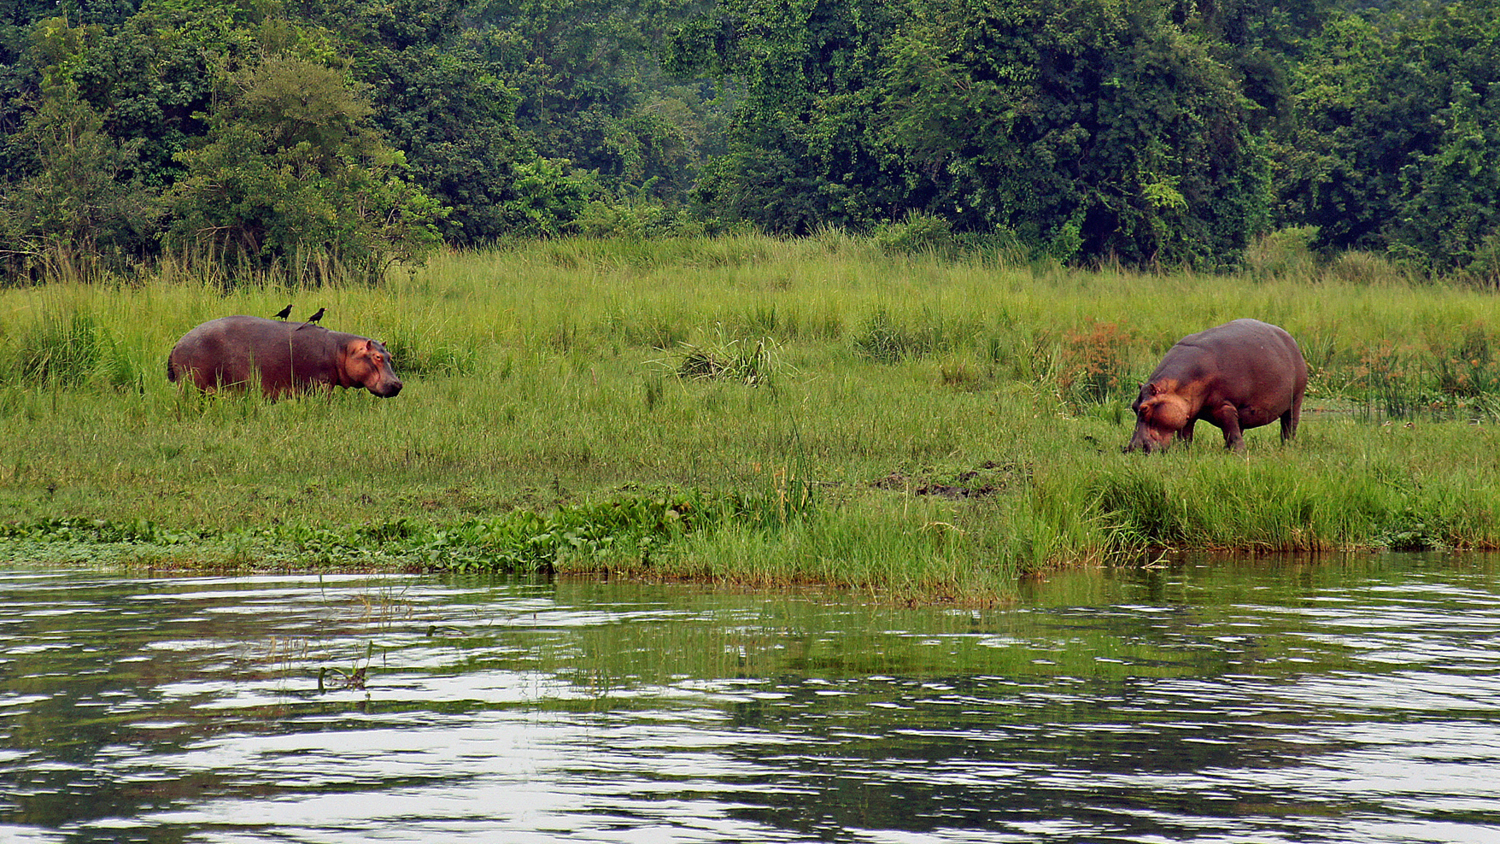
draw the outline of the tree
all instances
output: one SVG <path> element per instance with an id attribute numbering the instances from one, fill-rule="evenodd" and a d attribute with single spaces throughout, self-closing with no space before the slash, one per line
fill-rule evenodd
<path id="1" fill-rule="evenodd" d="M 698 173 L 721 115 L 714 105 L 712 89 L 671 79 L 655 56 L 668 31 L 711 3 L 697 0 L 498 0 L 484 6 L 485 52 L 509 87 L 518 93 L 515 121 L 543 157 L 568 160 L 576 168 L 593 174 L 603 189 L 617 197 L 643 196 L 670 202 L 680 200 Z"/>
<path id="2" fill-rule="evenodd" d="M 1295 80 L 1295 115 L 1288 136 L 1287 173 L 1279 185 L 1289 218 L 1319 227 L 1317 244 L 1325 248 L 1381 250 L 1424 271 L 1441 272 L 1467 269 L 1480 256 L 1488 267 L 1500 232 L 1500 86 L 1500 34 L 1492 24 L 1500 10 L 1498 0 L 1479 0 L 1463 4 L 1401 3 L 1386 11 L 1340 17 L 1332 21 Z"/>
<path id="3" fill-rule="evenodd" d="M 746 86 L 729 135 L 729 152 L 712 167 L 698 189 L 706 204 L 770 230 L 798 233 L 829 224 L 859 229 L 917 212 L 944 217 L 960 232 L 1013 232 L 1036 252 L 1067 260 L 1119 259 L 1127 263 L 1214 266 L 1235 262 L 1250 236 L 1265 225 L 1269 201 L 1266 156 L 1236 74 L 1172 19 L 1167 1 L 1123 4 L 1101 0 L 908 0 L 893 4 L 851 0 L 724 0 L 717 17 L 702 17 L 677 38 L 675 61 L 732 75 Z"/>
<path id="4" fill-rule="evenodd" d="M 1169 21 L 1165 3 L 1118 4 L 1101 0 L 970 0 L 954 3 L 919 2 L 912 5 L 891 43 L 888 69 L 890 132 L 937 192 L 935 211 L 951 215 L 968 227 L 1012 229 L 1034 248 L 1066 260 L 1118 259 L 1130 264 L 1219 266 L 1235 262 L 1251 236 L 1266 225 L 1269 197 L 1264 151 L 1248 120 L 1250 109 L 1233 75 L 1195 37 Z"/>
<path id="5" fill-rule="evenodd" d="M 536 137 L 517 126 L 517 111 L 521 99 L 495 43 L 509 38 L 480 17 L 492 13 L 490 4 L 463 0 L 398 0 L 378 3 L 365 0 L 303 0 L 299 13 L 338 31 L 355 77 L 371 87 L 372 98 L 382 105 L 373 118 L 392 146 L 404 153 L 412 180 L 452 210 L 439 226 L 446 241 L 460 245 L 478 245 L 512 234 L 561 232 L 568 225 L 590 191 L 587 179 L 553 149 L 545 162 Z M 542 204 L 555 218 L 543 219 L 533 196 L 520 189 L 523 184 L 560 198 L 578 193 L 577 201 Z M 558 181 L 544 187 L 536 180 L 555 177 Z"/>
<path id="6" fill-rule="evenodd" d="M 41 72 L 35 60 L 32 29 L 38 22 L 53 18 L 67 20 L 73 25 L 116 26 L 135 13 L 140 0 L 6 0 L 0 7 L 0 173 L 14 172 L 15 162 L 6 159 L 4 138 L 20 131 L 41 88 Z"/>
<path id="7" fill-rule="evenodd" d="M 883 43 L 892 30 L 890 4 L 873 0 L 723 0 L 716 9 L 681 28 L 669 54 L 669 67 L 680 74 L 706 71 L 741 86 L 727 137 L 725 153 L 707 167 L 695 194 L 701 206 L 730 219 L 747 220 L 770 232 L 803 234 L 827 225 L 859 230 L 898 217 L 914 204 L 911 175 L 898 150 L 889 148 L 880 132 Z"/>
<path id="8" fill-rule="evenodd" d="M 254 271 L 282 270 L 301 280 L 322 281 L 335 271 L 375 280 L 392 261 L 419 261 L 440 241 L 436 226 L 444 209 L 405 178 L 403 156 L 386 145 L 369 120 L 373 109 L 333 69 L 299 58 L 275 57 L 233 75 L 234 84 L 209 115 L 210 131 L 206 144 L 176 156 L 187 172 L 167 195 L 173 221 L 165 238 L 170 249 L 192 260 L 211 259 Z"/>
<path id="9" fill-rule="evenodd" d="M 137 165 L 138 142 L 118 143 L 103 131 L 103 118 L 82 99 L 71 85 L 61 84 L 50 87 L 16 139 L 34 161 L 33 172 L 0 195 L 0 249 L 10 278 L 66 277 L 90 278 L 102 271 L 124 269 L 149 253 L 158 216 L 154 192 L 143 186 Z"/>
<path id="10" fill-rule="evenodd" d="M 33 29 L 34 48 L 44 78 L 55 84 L 68 84 L 103 117 L 105 131 L 115 139 L 137 142 L 142 182 L 159 189 L 171 184 L 180 172 L 174 157 L 208 132 L 205 118 L 220 79 L 244 66 L 267 48 L 277 49 L 284 46 L 265 42 L 282 36 L 282 30 L 270 24 L 274 17 L 262 4 L 224 0 L 144 0 L 139 11 L 119 24 L 76 23 L 64 17 L 44 20 Z"/>

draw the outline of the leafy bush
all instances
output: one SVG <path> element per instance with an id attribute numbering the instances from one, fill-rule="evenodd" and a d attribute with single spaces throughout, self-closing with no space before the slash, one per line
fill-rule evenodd
<path id="1" fill-rule="evenodd" d="M 572 229 L 584 237 L 605 238 L 630 238 L 641 239 L 680 236 L 701 236 L 706 228 L 702 222 L 693 218 L 684 210 L 672 208 L 660 203 L 635 201 L 617 202 L 595 200 L 586 204 L 572 224 Z"/>
<path id="2" fill-rule="evenodd" d="M 910 210 L 900 222 L 884 223 L 876 227 L 872 233 L 872 240 L 877 247 L 889 254 L 909 254 L 929 252 L 946 252 L 955 245 L 952 222 L 946 218 Z"/>

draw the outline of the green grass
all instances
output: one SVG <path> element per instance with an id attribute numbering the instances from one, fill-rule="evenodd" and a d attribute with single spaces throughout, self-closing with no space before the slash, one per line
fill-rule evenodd
<path id="1" fill-rule="evenodd" d="M 168 275 L 137 285 L 0 290 L 0 552 L 52 559 L 116 558 L 161 565 L 587 569 L 763 585 L 821 583 L 891 594 L 971 598 L 1003 594 L 1024 571 L 1147 558 L 1163 549 L 1318 550 L 1372 547 L 1500 547 L 1499 384 L 1500 321 L 1491 295 L 1448 285 L 1412 283 L 1372 259 L 1346 259 L 1324 267 L 1273 243 L 1240 276 L 1149 275 L 892 255 L 870 242 L 833 233 L 797 242 L 747 236 L 658 242 L 558 241 L 447 255 L 381 286 L 235 290 Z M 1243 315 L 1282 324 L 1302 343 L 1313 375 L 1299 442 L 1281 448 L 1274 426 L 1250 432 L 1246 457 L 1223 453 L 1217 430 L 1204 427 L 1194 449 L 1150 456 L 1120 454 L 1133 422 L 1127 406 L 1140 381 L 1177 337 Z M 408 386 L 395 400 L 344 390 L 268 403 L 253 395 L 185 395 L 164 380 L 164 360 L 175 339 L 202 320 L 233 313 L 272 314 L 290 301 L 299 317 L 326 305 L 325 325 L 386 340 Z"/>

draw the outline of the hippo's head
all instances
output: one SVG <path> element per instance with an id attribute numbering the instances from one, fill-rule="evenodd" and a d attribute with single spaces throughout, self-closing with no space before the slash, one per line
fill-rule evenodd
<path id="1" fill-rule="evenodd" d="M 1188 400 L 1169 389 L 1164 389 L 1156 383 L 1147 383 L 1132 406 L 1138 420 L 1131 440 L 1126 448 L 1126 452 L 1139 450 L 1149 453 L 1166 448 L 1174 437 L 1179 434 L 1188 423 L 1191 415 Z"/>
<path id="2" fill-rule="evenodd" d="M 401 391 L 403 384 L 392 368 L 391 355 L 380 342 L 364 338 L 358 338 L 349 342 L 345 349 L 342 375 L 349 386 L 362 386 L 379 397 L 394 397 Z"/>

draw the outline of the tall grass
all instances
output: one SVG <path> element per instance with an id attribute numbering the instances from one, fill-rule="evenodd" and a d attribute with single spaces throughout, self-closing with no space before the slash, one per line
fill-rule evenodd
<path id="1" fill-rule="evenodd" d="M 1302 549 L 1500 545 L 1496 505 L 1497 315 L 1492 297 L 1457 286 L 1416 283 L 1376 263 L 1323 265 L 1282 245 L 1239 276 L 1147 275 L 903 254 L 834 231 L 796 242 L 748 236 L 643 242 L 567 240 L 448 254 L 375 286 L 240 287 L 166 276 L 124 286 L 61 284 L 0 291 L 0 521 L 15 527 L 81 519 L 217 537 L 230 551 L 163 550 L 164 558 L 292 559 L 313 535 L 324 557 L 357 564 L 508 560 L 477 526 L 514 513 L 562 513 L 593 502 L 654 501 L 665 490 L 699 490 L 713 514 L 679 535 L 555 545 L 557 566 L 766 583 L 820 582 L 938 595 L 992 594 L 1020 571 L 1130 559 L 1172 548 Z M 1243 315 L 1282 324 L 1301 342 L 1313 373 L 1300 441 L 1282 449 L 1272 428 L 1250 433 L 1248 457 L 1223 454 L 1210 427 L 1193 449 L 1146 458 L 1118 453 L 1133 422 L 1127 406 L 1140 380 L 1180 336 Z M 326 306 L 325 325 L 386 340 L 408 387 L 394 400 L 343 390 L 268 403 L 255 396 L 181 393 L 164 379 L 164 357 L 179 336 L 201 321 L 232 313 L 270 315 L 291 301 L 296 318 Z"/>

